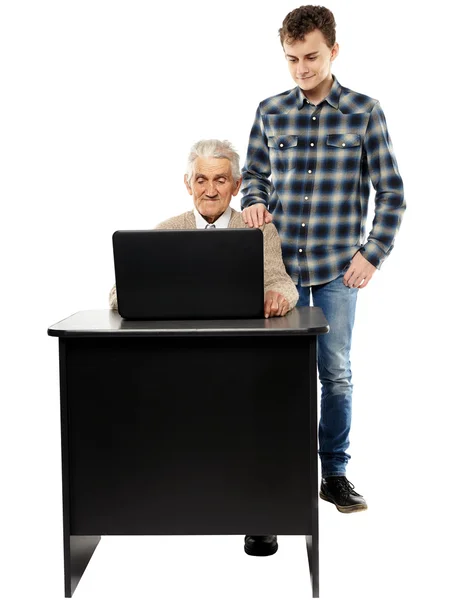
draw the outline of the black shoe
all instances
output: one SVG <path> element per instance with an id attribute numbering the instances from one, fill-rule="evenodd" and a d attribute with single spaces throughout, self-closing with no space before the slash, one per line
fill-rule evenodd
<path id="1" fill-rule="evenodd" d="M 253 556 L 268 556 L 272 555 L 276 553 L 278 549 L 277 537 L 276 535 L 256 536 L 251 536 L 247 535 L 245 538 L 245 544 L 244 549 L 247 554 Z"/>
<path id="2" fill-rule="evenodd" d="M 322 499 L 334 504 L 340 512 L 347 513 L 362 511 L 367 509 L 367 504 L 364 498 L 355 491 L 353 484 L 349 482 L 345 476 L 330 476 L 332 477 L 323 478 L 321 483 L 320 496 Z"/>

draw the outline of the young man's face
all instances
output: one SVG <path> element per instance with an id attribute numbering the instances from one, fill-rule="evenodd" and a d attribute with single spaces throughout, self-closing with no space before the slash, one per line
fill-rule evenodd
<path id="1" fill-rule="evenodd" d="M 236 196 L 240 188 L 241 180 L 234 181 L 232 174 L 231 162 L 225 158 L 209 158 L 198 157 L 194 163 L 193 175 L 189 184 L 185 175 L 185 183 L 189 194 L 193 196 L 194 204 L 198 212 L 210 223 L 214 221 L 225 212 L 230 203 L 232 196 Z"/>
<path id="2" fill-rule="evenodd" d="M 299 87 L 306 93 L 314 90 L 318 87 L 326 84 L 332 81 L 331 66 L 332 61 L 336 58 L 339 48 L 337 42 L 331 50 L 327 45 L 324 37 L 320 30 L 316 29 L 306 35 L 303 41 L 298 40 L 290 44 L 284 43 L 283 46 L 291 75 Z"/>

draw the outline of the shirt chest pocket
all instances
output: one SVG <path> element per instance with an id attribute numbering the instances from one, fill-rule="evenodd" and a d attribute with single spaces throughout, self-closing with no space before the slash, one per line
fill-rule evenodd
<path id="1" fill-rule="evenodd" d="M 292 170 L 296 168 L 297 156 L 298 136 L 292 135 L 285 135 L 281 136 L 276 136 L 268 137 L 268 142 L 270 158 L 273 171 L 284 172 Z"/>
<path id="2" fill-rule="evenodd" d="M 345 173 L 347 178 L 351 174 L 359 173 L 361 164 L 361 137 L 359 134 L 344 133 L 340 134 L 331 134 L 326 136 L 326 152 L 324 156 L 323 168 L 326 172 Z"/>
<path id="3" fill-rule="evenodd" d="M 358 134 L 349 134 L 331 134 L 327 136 L 326 141 L 326 145 L 331 147 L 344 149 L 347 148 L 353 148 L 361 146 L 361 136 Z"/>

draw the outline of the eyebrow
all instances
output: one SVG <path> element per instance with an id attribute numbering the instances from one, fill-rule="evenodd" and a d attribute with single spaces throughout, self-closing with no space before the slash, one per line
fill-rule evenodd
<path id="1" fill-rule="evenodd" d="M 221 173 L 223 174 L 216 174 L 212 177 L 216 178 L 220 178 L 223 177 L 227 179 L 230 176 L 227 174 Z M 196 179 L 201 178 L 208 179 L 208 177 L 207 176 L 203 174 L 197 173 L 195 176 Z"/>
<path id="2" fill-rule="evenodd" d="M 309 57 L 309 58 L 315 55 L 319 54 L 319 51 L 314 51 L 305 55 L 305 57 Z M 287 57 L 295 58 L 299 58 L 298 57 L 294 55 L 288 54 L 285 53 Z"/>

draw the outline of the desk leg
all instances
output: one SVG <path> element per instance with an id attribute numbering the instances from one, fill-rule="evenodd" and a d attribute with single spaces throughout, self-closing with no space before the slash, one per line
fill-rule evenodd
<path id="1" fill-rule="evenodd" d="M 310 459 L 310 478 L 312 521 L 312 528 L 310 535 L 306 535 L 306 541 L 313 598 L 319 598 L 319 539 L 318 532 L 319 526 L 318 521 L 319 517 L 318 512 L 318 452 L 311 452 Z M 310 352 L 309 370 L 310 376 L 309 378 L 310 386 L 308 391 L 310 400 L 310 426 L 309 435 L 311 447 L 317 450 L 318 446 L 317 423 L 317 371 L 316 367 L 317 361 L 316 352 L 317 340 L 316 336 Z"/>
<path id="2" fill-rule="evenodd" d="M 60 385 L 61 407 L 61 434 L 62 468 L 63 514 L 64 567 L 65 597 L 68 598 L 72 596 L 102 536 L 71 535 L 70 510 L 70 483 L 68 417 L 67 388 L 67 350 L 66 341 L 60 338 L 59 345 Z"/>
<path id="3" fill-rule="evenodd" d="M 306 535 L 306 541 L 309 564 L 310 575 L 312 590 L 313 598 L 319 598 L 319 563 L 318 540 L 317 536 L 313 535 Z"/>
<path id="4" fill-rule="evenodd" d="M 100 536 L 90 536 L 68 535 L 64 535 L 64 566 L 65 588 L 65 597 L 70 598 L 73 594 L 101 538 Z"/>

